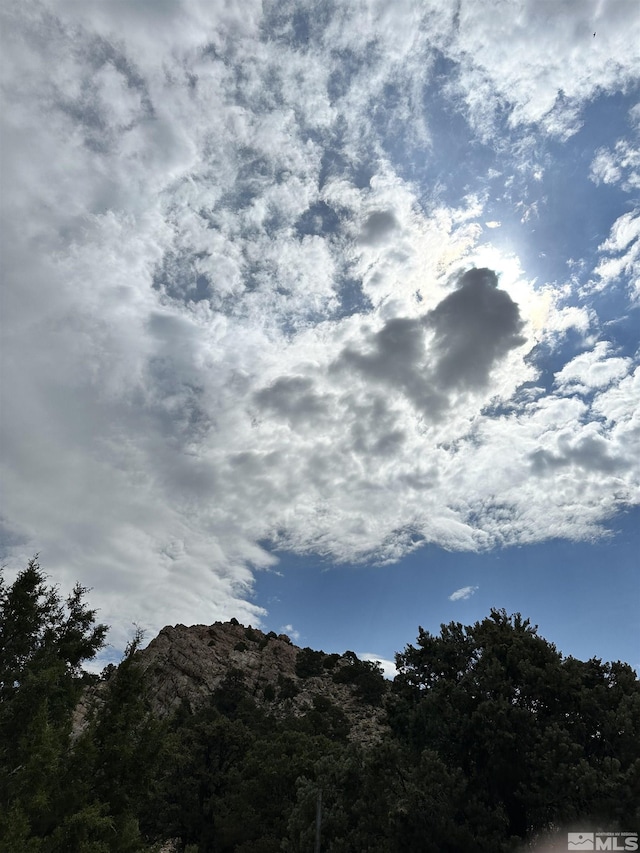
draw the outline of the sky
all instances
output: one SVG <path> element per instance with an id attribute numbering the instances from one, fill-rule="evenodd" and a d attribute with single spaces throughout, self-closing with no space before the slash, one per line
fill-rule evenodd
<path id="1" fill-rule="evenodd" d="M 141 0 L 121 2 L 7 0 L 1 7 L 1 450 L 0 556 L 10 578 L 37 552 L 43 568 L 64 593 L 78 580 L 111 630 L 104 660 L 118 657 L 137 623 L 151 639 L 164 624 L 205 624 L 233 618 L 330 652 L 350 649 L 386 665 L 424 628 L 435 633 L 450 620 L 472 625 L 496 607 L 528 617 L 565 655 L 640 663 L 640 9 L 637 0 L 396 0 L 329 0 L 323 4 L 277 0 Z"/>

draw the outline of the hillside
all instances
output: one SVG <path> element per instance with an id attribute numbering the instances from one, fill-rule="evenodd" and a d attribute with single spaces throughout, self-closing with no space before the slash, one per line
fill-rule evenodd
<path id="1" fill-rule="evenodd" d="M 213 693 L 232 683 L 243 688 L 257 705 L 276 717 L 302 717 L 319 709 L 337 708 L 345 715 L 350 739 L 366 744 L 378 741 L 387 727 L 381 704 L 390 687 L 375 666 L 358 659 L 353 652 L 329 655 L 294 645 L 286 634 L 266 634 L 259 630 L 233 622 L 217 622 L 209 626 L 167 626 L 142 650 L 137 653 L 137 660 L 145 670 L 152 708 L 159 717 L 167 717 L 184 702 L 192 712 L 204 706 Z"/>

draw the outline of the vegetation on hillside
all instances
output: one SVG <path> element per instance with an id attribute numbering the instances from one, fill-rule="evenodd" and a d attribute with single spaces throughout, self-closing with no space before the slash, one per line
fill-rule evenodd
<path id="1" fill-rule="evenodd" d="M 119 667 L 110 667 L 98 678 L 81 670 L 105 644 L 106 629 L 85 602 L 87 590 L 78 585 L 64 602 L 34 558 L 10 586 L 0 577 L 0 849 L 20 853 L 139 853 L 157 850 L 169 839 L 184 853 L 306 853 L 314 848 L 319 794 L 322 802 L 321 850 L 337 853 L 508 851 L 523 849 L 560 826 L 631 830 L 640 825 L 640 683 L 628 664 L 565 658 L 525 619 L 496 610 L 472 627 L 451 622 L 436 636 L 420 629 L 417 641 L 397 656 L 399 673 L 389 692 L 377 667 L 348 654 L 340 657 L 303 648 L 298 654 L 296 676 L 307 679 L 328 671 L 335 681 L 352 684 L 361 702 L 385 706 L 390 729 L 374 747 L 349 738 L 349 720 L 326 696 L 317 695 L 307 715 L 285 718 L 257 705 L 244 686 L 242 670 L 230 669 L 224 682 L 196 712 L 183 705 L 170 719 L 158 720 L 151 711 L 144 675 L 135 654 L 142 638 L 136 633 Z M 79 727 L 77 709 L 81 698 L 90 704 Z"/>

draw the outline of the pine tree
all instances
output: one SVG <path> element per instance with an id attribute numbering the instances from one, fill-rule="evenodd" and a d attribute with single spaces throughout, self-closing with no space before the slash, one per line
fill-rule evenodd
<path id="1" fill-rule="evenodd" d="M 36 556 L 8 587 L 0 571 L 0 848 L 19 852 L 44 850 L 40 840 L 52 834 L 61 820 L 58 812 L 60 789 L 59 783 L 69 749 L 73 711 L 77 704 L 83 685 L 81 665 L 94 657 L 104 644 L 107 626 L 95 623 L 96 611 L 88 608 L 84 601 L 87 590 L 77 583 L 64 603 L 56 587 L 48 586 Z"/>

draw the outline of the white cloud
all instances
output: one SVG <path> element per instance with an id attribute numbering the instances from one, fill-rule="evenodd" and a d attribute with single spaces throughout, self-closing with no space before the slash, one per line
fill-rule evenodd
<path id="1" fill-rule="evenodd" d="M 466 586 L 456 590 L 449 596 L 449 600 L 452 601 L 465 600 L 471 597 L 480 588 L 477 586 Z"/>
<path id="2" fill-rule="evenodd" d="M 300 639 L 300 632 L 294 628 L 293 624 L 287 624 L 280 627 L 280 632 L 287 634 L 296 644 Z"/>
<path id="3" fill-rule="evenodd" d="M 640 210 L 624 214 L 615 221 L 611 229 L 609 238 L 599 246 L 599 251 L 609 256 L 602 259 L 595 268 L 594 273 L 599 279 L 594 288 L 600 289 L 614 282 L 621 280 L 627 284 L 630 292 L 635 300 L 640 300 Z"/>
<path id="4" fill-rule="evenodd" d="M 621 379 L 628 373 L 631 363 L 631 358 L 615 357 L 610 357 L 611 343 L 604 341 L 600 341 L 590 350 L 574 358 L 563 367 L 555 376 L 555 383 L 563 393 L 587 393 L 595 389 L 602 389 L 608 387 L 614 382 Z"/>
<path id="5" fill-rule="evenodd" d="M 307 44 L 298 40 L 291 19 L 272 19 L 269 5 L 184 3 L 14 5 L 2 28 L 7 72 L 3 110 L 3 299 L 3 470 L 8 558 L 17 568 L 39 549 L 44 567 L 66 589 L 77 579 L 94 588 L 93 599 L 121 644 L 134 620 L 155 631 L 167 622 L 210 622 L 233 615 L 256 625 L 265 613 L 250 600 L 254 570 L 274 564 L 264 541 L 336 558 L 394 560 L 424 541 L 462 550 L 557 536 L 590 537 L 616 508 L 639 497 L 631 364 L 586 340 L 596 325 L 591 308 L 572 302 L 569 285 L 532 281 L 512 253 L 482 243 L 483 222 L 491 226 L 483 187 L 446 204 L 438 187 L 425 189 L 407 176 L 413 151 L 433 158 L 429 109 L 422 108 L 439 49 L 453 61 L 457 107 L 463 97 L 485 139 L 495 133 L 494 106 L 507 102 L 512 126 L 533 122 L 563 137 L 577 125 L 577 109 L 597 91 L 621 88 L 637 66 L 634 26 L 615 10 L 598 45 L 581 43 L 587 11 L 570 3 L 550 29 L 539 17 L 537 3 L 506 4 L 498 33 L 492 17 L 463 2 L 456 30 L 452 3 L 434 7 L 428 21 L 417 4 L 355 4 L 328 14 Z M 556 375 L 556 394 L 537 386 L 534 346 L 553 346 L 571 327 L 584 336 L 589 352 Z M 636 275 L 637 220 L 625 213 L 611 230 L 598 276 Z M 499 270 L 499 290 L 482 290 L 499 315 L 494 328 L 486 311 L 475 326 L 457 287 L 461 274 L 474 265 Z M 580 387 L 590 390 L 591 401 L 566 398 Z M 535 148 L 530 133 L 515 159 Z M 452 316 L 469 332 L 469 347 Z"/>
<path id="6" fill-rule="evenodd" d="M 597 185 L 601 182 L 607 184 L 613 184 L 618 183 L 621 177 L 621 170 L 614 155 L 608 149 L 600 149 L 591 165 L 591 178 Z"/>
<path id="7" fill-rule="evenodd" d="M 395 662 L 378 656 L 371 653 L 362 653 L 357 656 L 362 660 L 378 664 L 382 668 L 385 679 L 393 680 L 397 674 L 397 670 Z"/>
<path id="8" fill-rule="evenodd" d="M 620 184 L 625 191 L 632 191 L 640 188 L 640 150 L 632 145 L 624 138 L 616 142 L 613 150 L 606 148 L 601 148 L 597 151 L 591 166 L 591 179 L 597 184 Z"/>
<path id="9" fill-rule="evenodd" d="M 640 300 L 640 210 L 636 205 L 634 209 L 618 217 L 612 225 L 609 237 L 597 248 L 603 256 L 593 272 L 598 279 L 590 283 L 591 289 L 596 291 L 623 280 L 635 301 Z M 626 192 L 637 191 L 640 186 L 640 149 L 625 139 L 619 139 L 613 149 L 599 148 L 591 165 L 591 179 L 597 184 L 601 183 L 618 185 Z M 630 116 L 632 123 L 636 122 L 637 104 Z"/>
<path id="10" fill-rule="evenodd" d="M 462 64 L 460 82 L 453 83 L 467 103 L 471 115 L 480 130 L 489 135 L 494 133 L 496 114 L 507 105 L 509 123 L 513 126 L 535 123 L 547 132 L 565 138 L 581 127 L 580 107 L 599 92 L 614 91 L 632 81 L 640 64 L 640 19 L 633 11 L 633 2 L 618 2 L 605 5 L 592 0 L 555 5 L 549 14 L 549 5 L 530 0 L 501 4 L 498 26 L 495 15 L 471 0 L 464 0 L 459 4 L 458 25 L 447 50 Z"/>

